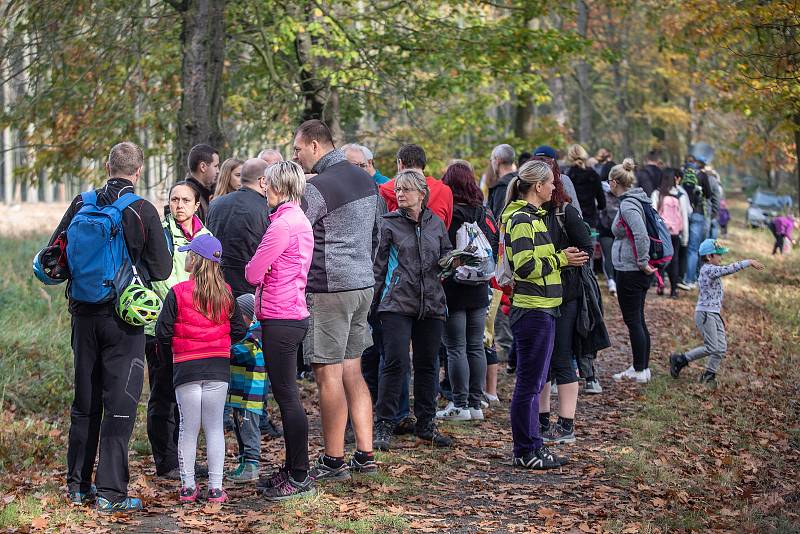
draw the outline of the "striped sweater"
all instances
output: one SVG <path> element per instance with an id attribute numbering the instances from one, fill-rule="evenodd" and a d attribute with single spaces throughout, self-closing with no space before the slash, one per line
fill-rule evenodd
<path id="1" fill-rule="evenodd" d="M 544 220 L 546 210 L 536 208 L 523 200 L 510 202 L 503 213 L 501 219 L 506 228 L 505 237 L 505 247 L 513 273 L 514 283 L 512 303 L 514 307 L 530 309 L 558 307 L 562 301 L 562 291 L 560 270 L 568 264 L 565 252 L 556 252 Z"/>

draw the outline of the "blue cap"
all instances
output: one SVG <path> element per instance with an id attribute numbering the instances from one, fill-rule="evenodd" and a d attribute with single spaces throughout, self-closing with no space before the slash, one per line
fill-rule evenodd
<path id="1" fill-rule="evenodd" d="M 717 254 L 721 255 L 727 253 L 729 249 L 721 246 L 716 240 L 712 239 L 705 239 L 701 244 L 699 248 L 699 255 L 704 256 L 713 254 Z"/>
<path id="2" fill-rule="evenodd" d="M 556 150 L 549 146 L 545 145 L 541 145 L 533 150 L 533 156 L 542 156 L 547 157 L 552 159 L 556 159 L 557 155 Z"/>
<path id="3" fill-rule="evenodd" d="M 187 251 L 191 251 L 211 261 L 219 263 L 222 255 L 222 246 L 219 240 L 210 234 L 203 234 L 196 237 L 187 245 L 179 247 L 178 250 L 182 252 Z"/>

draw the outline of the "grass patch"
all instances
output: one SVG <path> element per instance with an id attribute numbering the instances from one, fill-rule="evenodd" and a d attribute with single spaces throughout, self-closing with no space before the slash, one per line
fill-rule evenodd
<path id="1" fill-rule="evenodd" d="M 16 498 L 16 499 L 0 509 L 0 528 L 11 529 L 29 526 L 34 519 L 41 518 L 47 509 L 47 525 L 74 525 L 88 518 L 79 508 L 68 508 L 50 505 L 50 500 L 58 498 L 53 496 L 43 498 L 32 495 Z M 56 488 L 48 488 L 55 492 Z"/>
<path id="2" fill-rule="evenodd" d="M 365 519 L 354 520 L 340 519 L 323 520 L 323 525 L 333 528 L 339 531 L 353 532 L 355 534 L 368 534 L 378 532 L 404 532 L 408 527 L 408 521 L 399 516 L 384 513 Z"/>

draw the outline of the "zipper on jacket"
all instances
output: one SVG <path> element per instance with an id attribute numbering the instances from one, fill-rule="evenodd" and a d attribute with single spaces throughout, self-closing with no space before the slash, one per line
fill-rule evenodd
<path id="1" fill-rule="evenodd" d="M 418 249 L 420 272 L 419 271 L 420 279 L 420 309 L 418 319 L 421 320 L 424 314 L 424 294 L 425 290 L 424 281 L 424 274 L 422 250 L 421 239 L 421 230 L 422 214 L 420 214 L 420 219 L 419 223 L 415 224 L 416 230 L 417 249 Z"/>

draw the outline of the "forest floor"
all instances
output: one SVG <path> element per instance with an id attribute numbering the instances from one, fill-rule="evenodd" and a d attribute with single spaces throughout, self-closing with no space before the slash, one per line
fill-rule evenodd
<path id="1" fill-rule="evenodd" d="M 575 444 L 557 448 L 572 460 L 558 471 L 532 472 L 512 468 L 508 406 L 514 378 L 501 372 L 500 405 L 487 411 L 485 422 L 441 424 L 456 441 L 454 449 L 438 450 L 416 445 L 411 438 L 397 438 L 392 452 L 377 454 L 381 467 L 379 475 L 336 484 L 322 484 L 316 497 L 278 504 L 265 503 L 252 488 L 229 487 L 230 504 L 178 506 L 176 484 L 155 479 L 144 424 L 144 397 L 131 447 L 131 494 L 144 497 L 146 512 L 133 516 L 101 516 L 89 508 L 72 508 L 64 501 L 64 473 L 71 365 L 68 325 L 60 290 L 44 290 L 29 280 L 29 260 L 43 238 L 1 237 L 3 278 L 0 282 L 0 491 L 0 531 L 21 532 L 406 532 L 663 532 L 800 532 L 797 508 L 800 503 L 800 383 L 797 379 L 800 315 L 800 256 L 772 257 L 768 232 L 744 228 L 741 202 L 734 202 L 734 221 L 724 243 L 733 250 L 726 262 L 750 256 L 767 264 L 766 272 L 747 270 L 725 280 L 729 352 L 722 366 L 716 391 L 695 383 L 702 367 L 694 363 L 677 381 L 669 377 L 666 364 L 668 353 L 696 345 L 701 340 L 692 322 L 696 293 L 682 293 L 678 301 L 649 294 L 646 313 L 652 337 L 651 384 L 613 383 L 610 375 L 630 365 L 629 343 L 616 300 L 604 293 L 607 325 L 614 346 L 598 356 L 603 394 L 579 397 Z M 301 387 L 311 427 L 311 452 L 321 449 L 315 386 L 305 381 Z M 282 440 L 263 440 L 264 471 L 282 459 Z M 48 309 L 54 319 L 43 327 L 25 316 Z M 227 467 L 233 467 L 235 440 L 228 435 Z"/>

